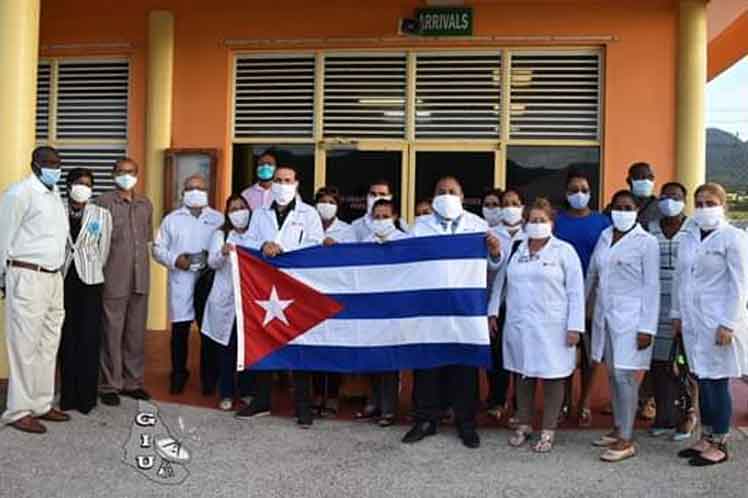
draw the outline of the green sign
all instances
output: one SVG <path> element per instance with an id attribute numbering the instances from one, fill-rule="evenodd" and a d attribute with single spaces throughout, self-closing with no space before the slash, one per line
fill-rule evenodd
<path id="1" fill-rule="evenodd" d="M 428 8 L 416 10 L 416 18 L 418 22 L 418 34 L 424 36 L 472 36 L 473 32 L 473 17 L 471 8 Z"/>

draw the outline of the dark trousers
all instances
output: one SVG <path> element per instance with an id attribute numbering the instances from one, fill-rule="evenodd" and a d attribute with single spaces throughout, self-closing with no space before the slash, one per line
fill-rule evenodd
<path id="1" fill-rule="evenodd" d="M 732 400 L 729 385 L 729 379 L 726 378 L 722 379 L 698 379 L 699 391 L 699 401 L 702 423 L 706 431 L 711 430 L 711 434 L 718 436 L 724 436 L 729 433 L 731 416 L 732 416 Z"/>
<path id="2" fill-rule="evenodd" d="M 172 373 L 173 376 L 187 375 L 188 371 L 186 367 L 187 364 L 189 337 L 192 321 L 172 322 L 171 343 Z M 202 388 L 204 392 L 214 392 L 218 378 L 218 360 L 219 352 L 217 343 L 204 335 L 200 333 L 201 341 L 201 348 L 200 375 Z"/>
<path id="3" fill-rule="evenodd" d="M 397 412 L 399 397 L 399 372 L 387 372 L 378 374 L 371 376 L 373 396 L 373 401 L 377 411 L 383 416 L 394 416 Z"/>
<path id="4" fill-rule="evenodd" d="M 294 387 L 294 400 L 297 417 L 311 415 L 311 385 L 312 373 L 303 371 L 292 371 Z M 270 409 L 273 379 L 273 371 L 258 371 L 256 374 L 256 386 L 257 394 L 252 403 L 258 407 Z"/>
<path id="5" fill-rule="evenodd" d="M 221 398 L 234 398 L 237 393 L 241 397 L 252 395 L 256 392 L 254 384 L 256 373 L 252 371 L 247 370 L 237 373 L 237 341 L 236 324 L 234 324 L 232 331 L 230 340 L 227 346 L 218 343 L 207 337 L 202 338 L 213 342 L 218 352 L 218 389 Z"/>
<path id="6" fill-rule="evenodd" d="M 328 399 L 335 399 L 338 397 L 338 393 L 341 380 L 341 374 L 332 372 L 315 372 L 312 376 L 313 391 L 317 396 L 321 396 Z"/>
<path id="7" fill-rule="evenodd" d="M 654 361 L 649 374 L 652 382 L 656 407 L 656 417 L 652 427 L 661 428 L 675 428 L 681 417 L 681 411 L 677 405 L 681 389 L 681 383 L 672 370 L 672 362 Z"/>
<path id="8" fill-rule="evenodd" d="M 458 365 L 451 365 L 438 368 L 413 371 L 414 380 L 415 414 L 416 421 L 426 421 L 438 423 L 446 404 L 451 404 L 454 411 L 457 428 L 463 430 L 476 428 L 476 415 L 478 407 L 478 369 L 474 367 Z"/>
<path id="9" fill-rule="evenodd" d="M 506 404 L 506 397 L 510 382 L 511 377 L 511 373 L 503 367 L 503 349 L 501 335 L 492 339 L 491 347 L 492 349 L 492 368 L 486 371 L 489 389 L 489 397 L 487 403 L 489 407 L 500 407 Z"/>
<path id="10" fill-rule="evenodd" d="M 82 413 L 88 413 L 96 404 L 98 385 L 99 363 L 102 328 L 102 285 L 87 285 L 80 280 L 74 264 L 69 270 L 64 283 L 64 296 L 65 318 L 63 325 L 59 353 L 61 380 L 61 391 L 60 406 L 62 410 L 76 409 Z"/>

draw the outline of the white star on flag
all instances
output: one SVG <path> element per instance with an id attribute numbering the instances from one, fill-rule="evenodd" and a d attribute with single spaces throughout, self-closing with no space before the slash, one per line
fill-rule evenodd
<path id="1" fill-rule="evenodd" d="M 263 327 L 267 326 L 272 320 L 277 319 L 279 320 L 287 326 L 290 325 L 285 315 L 284 310 L 290 306 L 295 301 L 291 300 L 283 300 L 279 299 L 275 286 L 273 285 L 269 299 L 265 301 L 261 300 L 255 300 L 256 303 L 266 311 L 263 323 Z"/>

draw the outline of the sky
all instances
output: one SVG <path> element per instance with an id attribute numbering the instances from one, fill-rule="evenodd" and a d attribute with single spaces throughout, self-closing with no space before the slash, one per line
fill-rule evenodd
<path id="1" fill-rule="evenodd" d="M 745 57 L 707 84 L 707 113 L 706 117 L 707 127 L 718 128 L 738 135 L 744 141 L 748 140 L 748 57 Z"/>

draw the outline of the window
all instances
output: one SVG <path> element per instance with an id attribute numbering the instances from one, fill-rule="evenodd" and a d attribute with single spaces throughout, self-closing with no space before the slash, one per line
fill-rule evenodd
<path id="1" fill-rule="evenodd" d="M 62 161 L 63 174 L 59 184 L 62 194 L 66 195 L 64 184 L 68 170 L 78 167 L 85 167 L 93 170 L 95 181 L 94 196 L 114 188 L 110 172 L 115 161 L 127 154 L 128 105 L 129 101 L 129 63 L 127 59 L 98 60 L 84 59 L 54 59 L 40 62 L 38 71 L 37 90 L 36 139 L 39 145 L 51 145 L 59 150 Z"/>

